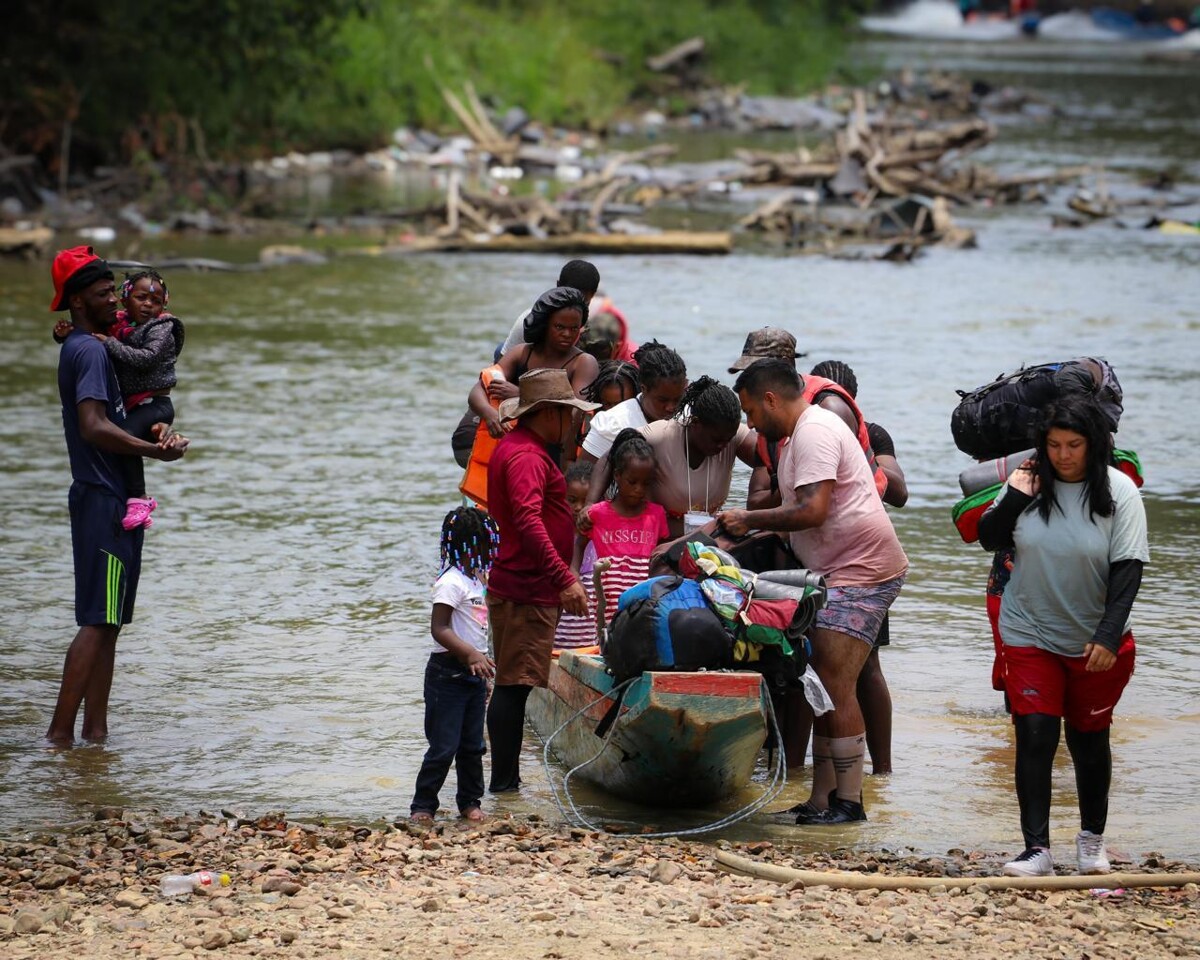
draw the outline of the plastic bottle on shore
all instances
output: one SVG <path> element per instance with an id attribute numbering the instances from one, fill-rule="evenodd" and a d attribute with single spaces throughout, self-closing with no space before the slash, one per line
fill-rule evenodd
<path id="1" fill-rule="evenodd" d="M 225 873 L 218 874 L 211 871 L 203 870 L 186 875 L 168 875 L 163 877 L 160 886 L 160 891 L 163 896 L 171 897 L 192 894 L 196 889 L 228 886 L 231 882 L 229 875 Z"/>

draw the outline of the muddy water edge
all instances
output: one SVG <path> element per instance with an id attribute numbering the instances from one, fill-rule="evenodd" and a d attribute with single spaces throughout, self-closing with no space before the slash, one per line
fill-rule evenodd
<path id="1" fill-rule="evenodd" d="M 514 316 L 556 278 L 559 257 L 433 256 L 391 262 L 348 259 L 251 275 L 172 275 L 172 306 L 189 326 L 175 406 L 196 447 L 182 464 L 149 466 L 149 489 L 161 504 L 148 540 L 136 622 L 120 638 L 109 742 L 51 754 L 40 746 L 73 622 L 66 460 L 58 410 L 46 264 L 0 263 L 0 557 L 0 833 L 13 834 L 84 818 L 99 804 L 179 812 L 201 808 L 284 809 L 293 817 L 389 818 L 406 812 L 423 748 L 421 682 L 438 528 L 459 480 L 448 446 L 469 385 Z M 1008 851 L 1019 847 L 1009 724 L 989 683 L 990 641 L 982 603 L 987 555 L 959 541 L 948 519 L 965 458 L 952 447 L 947 422 L 956 394 L 1022 363 L 1093 352 L 1113 361 L 1127 392 L 1120 441 L 1143 457 L 1153 557 L 1134 616 L 1140 662 L 1117 714 L 1110 839 L 1117 852 L 1200 859 L 1195 771 L 1200 762 L 1197 631 L 1200 626 L 1200 455 L 1186 414 L 1200 405 L 1200 242 L 1134 230 L 1053 231 L 1045 208 L 967 216 L 981 234 L 976 252 L 932 251 L 912 266 L 740 254 L 724 258 L 600 258 L 606 288 L 632 319 L 638 339 L 657 337 L 681 350 L 692 374 L 725 375 L 748 329 L 772 323 L 794 330 L 810 361 L 846 359 L 857 371 L 863 408 L 893 434 L 913 495 L 893 518 L 913 565 L 882 660 L 895 699 L 895 774 L 867 780 L 869 823 L 831 835 L 757 819 L 730 829 L 730 839 L 781 838 L 819 849 L 834 843 L 938 853 L 952 847 Z M 1042 91 L 1066 112 L 1054 123 L 1016 122 L 984 158 L 1011 165 L 1106 161 L 1116 183 L 1164 168 L 1196 183 L 1197 118 L 1186 102 L 1197 68 L 1112 58 L 1110 52 L 871 43 L 860 54 L 889 65 L 923 61 Z M 493 810 L 559 816 L 530 734 L 520 798 L 488 801 Z M 577 798 L 592 817 L 679 827 L 706 814 L 642 812 L 581 788 Z M 234 241 L 166 241 L 142 256 L 182 253 L 248 260 L 257 249 Z M 1071 767 L 1060 757 L 1052 822 L 1056 844 L 1076 831 Z M 807 795 L 804 777 L 788 785 L 779 807 Z"/>

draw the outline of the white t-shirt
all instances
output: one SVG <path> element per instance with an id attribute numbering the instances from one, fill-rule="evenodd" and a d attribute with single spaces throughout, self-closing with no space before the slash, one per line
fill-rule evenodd
<path id="1" fill-rule="evenodd" d="M 501 348 L 501 354 L 502 356 L 516 346 L 524 344 L 524 322 L 531 312 L 531 309 L 527 309 L 517 318 Z"/>
<path id="2" fill-rule="evenodd" d="M 593 416 L 583 443 L 583 450 L 599 459 L 608 453 L 616 437 L 623 429 L 630 428 L 639 429 L 647 425 L 647 420 L 641 406 L 640 395 L 622 402 L 606 411 L 600 411 Z"/>
<path id="3" fill-rule="evenodd" d="M 457 567 L 450 567 L 439 576 L 432 589 L 432 600 L 434 604 L 443 604 L 452 608 L 450 623 L 453 630 L 459 637 L 482 653 L 487 653 L 487 635 L 488 617 L 484 594 L 484 586 L 477 578 L 465 576 Z M 441 653 L 448 652 L 430 636 L 429 651 Z"/>

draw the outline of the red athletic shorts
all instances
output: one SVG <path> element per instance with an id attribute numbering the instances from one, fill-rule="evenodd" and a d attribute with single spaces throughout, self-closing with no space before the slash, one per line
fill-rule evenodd
<path id="1" fill-rule="evenodd" d="M 1108 671 L 1090 672 L 1085 671 L 1086 658 L 1064 656 L 1033 647 L 1004 645 L 1006 691 L 1013 715 L 1043 714 L 1062 717 L 1075 729 L 1084 732 L 1103 730 L 1111 725 L 1114 709 L 1134 670 L 1135 642 L 1131 632 L 1123 636 L 1115 664 Z"/>
<path id="2" fill-rule="evenodd" d="M 994 646 L 994 657 L 992 671 L 992 686 L 995 691 L 1006 691 L 1004 678 L 1005 670 L 1003 646 L 998 626 L 1002 596 L 988 594 L 986 598 L 986 608 L 991 627 Z"/>

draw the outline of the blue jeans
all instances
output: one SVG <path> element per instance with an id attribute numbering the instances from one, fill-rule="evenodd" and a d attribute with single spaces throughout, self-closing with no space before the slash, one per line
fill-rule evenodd
<path id="1" fill-rule="evenodd" d="M 438 794 L 444 783 L 453 761 L 457 774 L 456 802 L 460 813 L 480 805 L 484 789 L 483 771 L 484 739 L 483 733 L 487 691 L 486 680 L 473 675 L 451 654 L 433 653 L 429 658 L 424 678 L 425 731 L 429 744 L 418 775 L 410 812 L 435 814 L 439 806 Z"/>

